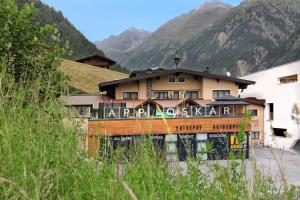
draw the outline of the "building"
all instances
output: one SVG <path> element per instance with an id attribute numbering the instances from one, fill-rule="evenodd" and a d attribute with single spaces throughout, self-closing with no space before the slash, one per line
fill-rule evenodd
<path id="1" fill-rule="evenodd" d="M 106 93 L 99 101 L 99 107 L 95 118 L 91 118 L 88 122 L 88 146 L 90 156 L 99 156 L 99 151 L 104 153 L 104 144 L 108 141 L 112 144 L 113 150 L 119 147 L 130 148 L 131 144 L 146 138 L 152 139 L 154 144 L 161 149 L 165 149 L 167 153 L 167 160 L 185 160 L 187 156 L 196 157 L 202 155 L 204 159 L 227 159 L 230 152 L 236 153 L 243 151 L 248 155 L 249 139 L 248 133 L 245 141 L 239 144 L 237 138 L 236 133 L 240 131 L 240 123 L 246 123 L 245 130 L 247 133 L 251 130 L 251 126 L 244 117 L 245 110 L 249 104 L 238 97 L 239 95 L 239 89 L 244 90 L 250 85 L 256 84 L 255 82 L 231 77 L 212 74 L 207 71 L 203 72 L 180 69 L 172 69 L 155 68 L 147 70 L 132 72 L 129 78 L 102 83 L 99 84 L 100 93 Z M 207 143 L 213 143 L 213 151 L 207 152 Z"/>
<path id="2" fill-rule="evenodd" d="M 264 129 L 265 133 L 264 144 L 275 148 L 288 149 L 292 149 L 299 140 L 300 136 L 299 119 L 300 93 L 300 84 L 299 80 L 300 72 L 300 61 L 295 62 L 276 67 L 242 77 L 244 79 L 255 81 L 256 85 L 250 85 L 247 90 L 241 92 L 241 97 L 256 97 L 261 99 L 265 99 L 266 103 L 265 102 L 266 107 L 264 113 Z"/>
<path id="3" fill-rule="evenodd" d="M 251 123 L 250 142 L 253 146 L 254 145 L 264 144 L 264 116 L 265 104 L 265 100 L 261 99 L 258 99 L 254 97 L 249 97 L 247 98 L 243 98 L 243 102 L 244 101 L 250 104 L 247 107 L 247 111 L 249 111 L 252 117 L 251 119 Z"/>
<path id="4" fill-rule="evenodd" d="M 97 118 L 98 116 L 99 104 L 103 99 L 104 98 L 100 95 L 96 94 L 78 94 L 74 95 L 71 95 L 62 99 L 64 103 L 69 110 L 69 111 L 74 113 L 73 116 L 77 118 Z"/>
<path id="5" fill-rule="evenodd" d="M 83 63 L 95 66 L 103 68 L 110 69 L 110 65 L 111 66 L 117 63 L 117 62 L 114 61 L 110 59 L 100 55 L 94 55 L 80 59 L 75 62 L 78 62 Z"/>

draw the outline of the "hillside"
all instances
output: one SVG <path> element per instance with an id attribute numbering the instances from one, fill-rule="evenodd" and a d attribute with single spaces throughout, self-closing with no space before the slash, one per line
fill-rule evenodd
<path id="1" fill-rule="evenodd" d="M 173 58 L 177 50 L 182 56 L 182 67 L 191 68 L 195 70 L 202 70 L 209 66 L 212 72 L 224 74 L 229 70 L 233 75 L 240 76 L 281 64 L 291 62 L 300 59 L 300 0 L 246 0 L 238 6 L 233 9 L 218 1 L 214 1 L 204 4 L 187 14 L 174 19 L 162 26 L 156 31 L 142 44 L 134 50 L 128 53 L 121 62 L 122 65 L 131 69 L 140 69 L 152 67 L 174 67 Z"/>
<path id="2" fill-rule="evenodd" d="M 74 60 L 91 55 L 96 54 L 104 55 L 102 51 L 97 49 L 97 47 L 91 42 L 79 31 L 63 16 L 62 12 L 54 10 L 53 8 L 43 3 L 39 0 L 16 0 L 19 6 L 23 6 L 26 3 L 34 3 L 37 9 L 37 16 L 36 18 L 37 22 L 43 25 L 46 24 L 56 24 L 60 34 L 60 43 L 61 47 L 65 47 L 68 40 L 69 51 L 73 53 L 64 55 L 64 57 Z"/>
<path id="3" fill-rule="evenodd" d="M 59 69 L 70 78 L 69 85 L 70 86 L 84 92 L 89 93 L 95 94 L 99 92 L 98 83 L 103 82 L 120 79 L 129 77 L 127 75 L 119 72 L 101 68 L 89 65 L 76 62 L 68 60 L 64 60 L 61 65 Z"/>
<path id="4" fill-rule="evenodd" d="M 190 12 L 175 18 L 162 25 L 160 28 L 150 35 L 148 39 L 136 49 L 127 53 L 123 60 L 120 61 L 122 65 L 131 69 L 135 69 L 152 67 L 161 66 L 167 66 L 171 67 L 174 66 L 172 59 L 176 50 L 183 54 L 184 59 L 188 56 L 184 53 L 186 52 L 181 52 L 181 46 L 185 43 L 194 38 L 199 36 L 204 29 L 210 26 L 223 17 L 232 7 L 229 5 L 216 1 L 211 1 L 213 2 L 206 3 L 191 11 Z"/>
<path id="5" fill-rule="evenodd" d="M 95 42 L 96 46 L 100 49 L 103 50 L 106 55 L 111 58 L 117 61 L 120 61 L 125 53 L 133 50 L 139 46 L 141 44 L 148 38 L 150 34 L 149 32 L 131 27 L 120 34 L 116 36 L 113 35 L 108 38 L 101 41 Z"/>
<path id="6" fill-rule="evenodd" d="M 202 69 L 206 66 L 210 66 L 214 72 L 219 72 L 224 73 L 229 70 L 236 75 L 240 76 L 277 65 L 281 63 L 285 63 L 293 61 L 300 58 L 300 54 L 296 49 L 290 48 L 299 37 L 298 32 L 300 25 L 300 0 L 262 0 L 250 1 L 244 2 L 239 6 L 231 10 L 226 17 L 204 31 L 199 37 L 195 38 L 182 46 L 183 51 L 190 57 L 184 61 L 184 65 Z"/>

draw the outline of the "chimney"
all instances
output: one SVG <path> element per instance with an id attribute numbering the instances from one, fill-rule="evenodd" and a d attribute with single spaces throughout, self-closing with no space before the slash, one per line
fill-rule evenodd
<path id="1" fill-rule="evenodd" d="M 208 67 L 206 67 L 204 71 L 204 72 L 209 73 L 210 72 L 210 68 Z"/>
<path id="2" fill-rule="evenodd" d="M 176 69 L 180 68 L 181 57 L 176 53 L 175 58 L 174 56 L 174 60 L 176 67 Z"/>

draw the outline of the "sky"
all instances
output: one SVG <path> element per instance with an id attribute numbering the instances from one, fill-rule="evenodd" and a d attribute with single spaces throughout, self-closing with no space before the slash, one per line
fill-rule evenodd
<path id="1" fill-rule="evenodd" d="M 196 8 L 207 0 L 42 0 L 42 1 L 58 10 L 62 11 L 65 17 L 92 42 L 101 40 L 113 35 L 117 35 L 131 27 L 142 29 L 153 32 L 160 26 L 173 18 L 188 12 Z M 222 2 L 237 6 L 242 0 L 222 0 Z"/>

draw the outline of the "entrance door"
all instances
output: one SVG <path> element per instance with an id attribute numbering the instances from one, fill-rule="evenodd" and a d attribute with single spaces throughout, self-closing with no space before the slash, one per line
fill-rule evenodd
<path id="1" fill-rule="evenodd" d="M 209 150 L 208 155 L 208 159 L 211 160 L 224 160 L 228 159 L 229 151 L 228 135 L 225 133 L 215 133 L 211 134 L 208 134 L 208 141 L 212 148 L 212 149 Z"/>
<path id="2" fill-rule="evenodd" d="M 178 153 L 179 161 L 185 161 L 188 156 L 193 157 L 191 158 L 196 158 L 197 149 L 196 134 L 178 134 L 177 137 L 177 149 Z"/>

